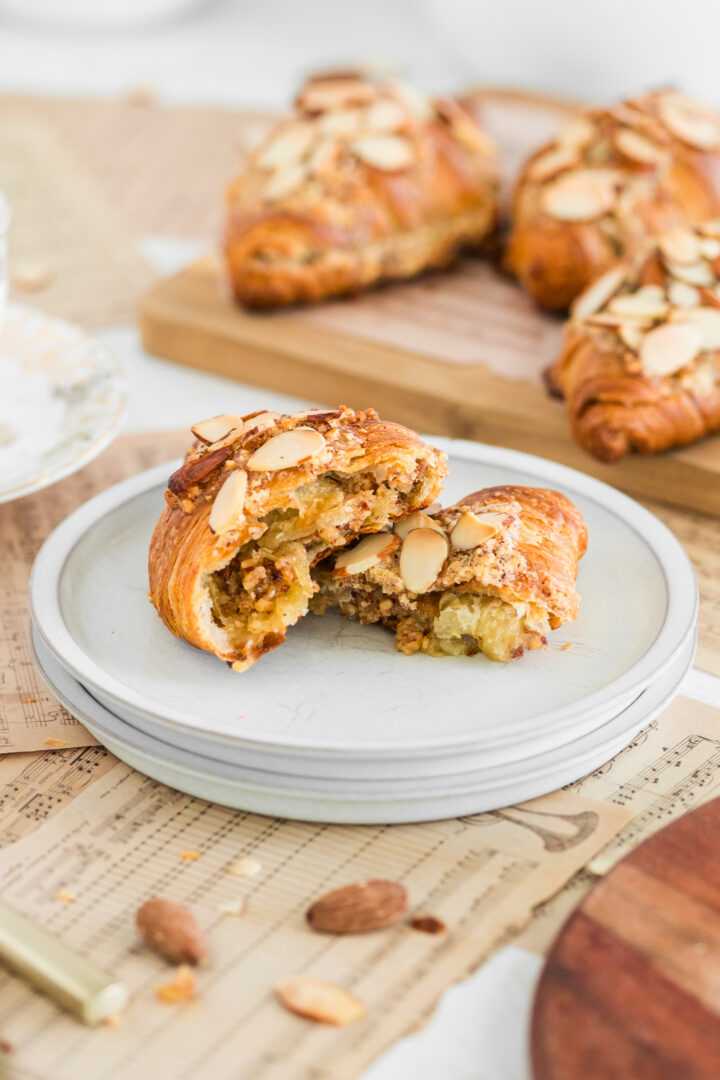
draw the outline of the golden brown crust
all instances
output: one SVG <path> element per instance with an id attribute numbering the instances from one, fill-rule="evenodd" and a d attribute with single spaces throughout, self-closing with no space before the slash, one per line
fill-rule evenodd
<path id="1" fill-rule="evenodd" d="M 496 224 L 498 179 L 495 149 L 473 115 L 454 100 L 427 102 L 399 84 L 377 85 L 351 74 L 312 80 L 300 95 L 293 117 L 278 124 L 229 189 L 225 250 L 231 286 L 235 297 L 250 307 L 268 308 L 352 293 L 385 280 L 408 278 L 427 268 L 445 267 L 463 247 L 479 247 Z"/>
<path id="2" fill-rule="evenodd" d="M 617 259 L 658 233 L 691 222 L 702 222 L 720 215 L 720 117 L 699 103 L 674 92 L 662 91 L 629 101 L 611 109 L 589 109 L 570 120 L 554 140 L 533 154 L 520 173 L 514 196 L 512 229 L 505 263 L 541 307 L 564 311 L 582 290 Z"/>
<path id="3" fill-rule="evenodd" d="M 295 615 L 268 632 L 248 633 L 240 646 L 215 616 L 210 590 L 211 576 L 229 566 L 240 548 L 265 536 L 267 516 L 276 511 L 294 511 L 307 527 L 305 568 L 361 532 L 375 532 L 413 508 L 427 505 L 438 494 L 446 474 L 446 455 L 425 444 L 415 433 L 400 425 L 382 421 L 372 409 L 356 413 L 344 407 L 333 411 L 315 410 L 296 415 L 256 414 L 226 422 L 231 431 L 208 445 L 196 440 L 180 468 L 169 479 L 165 508 L 153 534 L 149 554 L 150 597 L 164 623 L 177 636 L 242 668 L 284 640 L 286 626 L 303 612 L 301 604 Z M 278 436 L 308 437 L 319 445 L 310 456 L 274 470 L 257 468 L 264 463 L 253 456 L 277 446 Z M 224 526 L 215 519 L 215 533 L 211 527 L 211 514 L 219 508 L 218 496 L 234 473 L 242 476 L 244 496 L 240 515 Z M 313 482 L 332 479 L 333 500 L 330 512 L 320 517 L 323 508 L 301 498 Z M 381 503 L 375 496 L 383 491 Z"/>
<path id="4" fill-rule="evenodd" d="M 566 328 L 562 352 L 548 374 L 548 381 L 565 399 L 572 433 L 577 442 L 598 459 L 610 462 L 630 453 L 651 454 L 686 445 L 720 429 L 720 222 L 714 235 L 712 222 L 696 230 L 683 230 L 668 234 L 671 251 L 683 244 L 692 256 L 693 237 L 714 257 L 673 265 L 659 245 L 612 270 L 578 298 Z M 696 324 L 700 329 L 693 346 L 692 332 L 686 345 L 682 337 L 677 341 L 663 328 Z M 611 290 L 600 305 L 593 302 L 593 296 L 602 297 L 606 280 Z M 706 284 L 692 285 L 689 277 Z M 673 348 L 678 360 L 673 365 Z"/>
<path id="5" fill-rule="evenodd" d="M 403 523 L 395 527 L 402 537 L 401 543 L 387 549 L 374 564 L 355 573 L 326 563 L 319 571 L 320 595 L 312 604 L 316 612 L 337 604 L 342 614 L 365 623 L 378 623 L 398 632 L 398 646 L 403 652 L 426 651 L 434 655 L 451 650 L 438 645 L 438 618 L 453 597 L 496 599 L 508 605 L 514 618 L 520 615 L 516 637 L 500 646 L 479 639 L 454 643 L 453 654 L 484 651 L 494 659 L 508 659 L 545 643 L 546 631 L 576 617 L 579 602 L 575 586 L 578 561 L 587 548 L 587 532 L 579 511 L 563 494 L 545 489 L 515 486 L 499 486 L 475 492 L 454 505 L 413 521 L 416 530 L 402 534 Z M 434 580 L 418 592 L 408 582 L 407 546 L 421 531 L 428 535 L 428 518 L 447 540 L 447 555 Z M 481 531 L 468 547 L 468 523 Z"/>

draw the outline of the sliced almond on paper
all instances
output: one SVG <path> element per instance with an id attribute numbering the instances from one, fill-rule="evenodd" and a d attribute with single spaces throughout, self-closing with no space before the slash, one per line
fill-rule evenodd
<path id="1" fill-rule="evenodd" d="M 261 168 L 276 170 L 283 169 L 290 165 L 300 162 L 310 148 L 316 136 L 316 131 L 312 123 L 306 122 L 299 122 L 278 131 L 260 151 L 257 157 L 257 162 Z"/>
<path id="2" fill-rule="evenodd" d="M 715 276 L 709 264 L 702 259 L 696 262 L 688 265 L 668 261 L 667 265 L 668 269 L 672 276 L 679 280 L 689 284 L 701 286 L 709 286 L 715 283 Z"/>
<path id="3" fill-rule="evenodd" d="M 623 283 L 626 277 L 626 266 L 619 265 L 609 269 L 587 287 L 577 298 L 571 307 L 572 318 L 584 319 L 598 311 L 615 293 Z"/>
<path id="4" fill-rule="evenodd" d="M 656 319 L 664 317 L 670 308 L 664 291 L 659 285 L 645 285 L 636 291 L 614 297 L 608 304 L 608 311 L 617 315 L 635 317 L 641 319 Z"/>
<path id="5" fill-rule="evenodd" d="M 361 573 L 376 565 L 395 550 L 400 544 L 399 538 L 392 533 L 381 532 L 364 537 L 355 547 L 350 550 L 342 552 L 336 560 L 333 571 L 336 576 L 347 576 Z"/>
<path id="6" fill-rule="evenodd" d="M 640 358 L 643 370 L 648 375 L 661 377 L 671 375 L 693 361 L 702 347 L 703 333 L 699 327 L 688 323 L 666 323 L 648 332 L 643 341 L 640 352 Z"/>
<path id="7" fill-rule="evenodd" d="M 720 119 L 711 111 L 692 99 L 677 93 L 667 93 L 660 98 L 659 107 L 661 118 L 669 130 L 682 141 L 693 147 L 704 150 L 710 150 L 720 146 Z"/>
<path id="8" fill-rule="evenodd" d="M 676 280 L 672 280 L 668 286 L 668 297 L 672 305 L 683 308 L 699 306 L 701 302 L 701 294 L 695 286 Z"/>
<path id="9" fill-rule="evenodd" d="M 664 161 L 666 154 L 662 149 L 645 136 L 629 128 L 622 128 L 613 134 L 612 141 L 616 149 L 626 158 L 634 162 L 646 165 L 658 165 Z"/>
<path id="10" fill-rule="evenodd" d="M 685 265 L 696 263 L 702 254 L 699 239 L 692 230 L 679 227 L 662 233 L 658 239 L 658 245 L 667 262 Z"/>
<path id="11" fill-rule="evenodd" d="M 527 175 L 529 179 L 538 182 L 542 182 L 551 178 L 564 171 L 577 167 L 581 162 L 580 154 L 576 149 L 562 145 L 548 150 L 535 159 L 528 168 Z"/>
<path id="12" fill-rule="evenodd" d="M 396 522 L 393 527 L 395 534 L 403 541 L 412 530 L 420 528 L 432 529 L 444 536 L 445 532 L 441 525 L 437 522 L 426 512 L 418 510 L 414 511 L 405 518 Z"/>
<path id="13" fill-rule="evenodd" d="M 411 531 L 404 540 L 400 554 L 400 573 L 407 590 L 417 594 L 425 593 L 432 586 L 443 569 L 448 553 L 448 542 L 444 535 L 430 529 L 423 528 Z"/>
<path id="14" fill-rule="evenodd" d="M 453 547 L 459 550 L 471 550 L 500 533 L 502 520 L 504 515 L 495 512 L 477 513 L 465 510 L 450 534 L 450 539 Z"/>
<path id="15" fill-rule="evenodd" d="M 246 468 L 250 471 L 265 471 L 272 472 L 297 466 L 317 455 L 326 446 L 326 440 L 321 433 L 312 428 L 298 427 L 290 431 L 283 432 L 271 438 L 254 452 L 246 463 Z"/>
<path id="16" fill-rule="evenodd" d="M 213 533 L 221 535 L 241 525 L 245 520 L 244 507 L 247 485 L 247 475 L 245 471 L 240 469 L 234 469 L 227 477 L 215 498 L 209 517 L 209 527 Z"/>
<path id="17" fill-rule="evenodd" d="M 318 932 L 338 934 L 351 934 L 364 933 L 389 927 L 401 919 L 408 909 L 409 899 L 407 890 L 402 884 L 384 879 L 375 879 L 355 882 L 329 892 L 314 902 L 306 913 L 307 922 Z"/>
<path id="18" fill-rule="evenodd" d="M 545 213 L 557 220 L 573 222 L 592 221 L 602 216 L 612 209 L 615 199 L 614 185 L 605 172 L 585 169 L 563 174 L 547 186 L 541 193 L 541 207 Z"/>
<path id="19" fill-rule="evenodd" d="M 366 1013 L 363 1003 L 348 991 L 330 982 L 313 977 L 297 975 L 282 980 L 275 985 L 276 996 L 282 1005 L 290 1011 L 306 1018 L 335 1026 L 343 1026 L 359 1020 Z"/>
<path id="20" fill-rule="evenodd" d="M 233 414 L 220 414 L 191 426 L 191 432 L 198 440 L 208 445 L 221 439 L 232 430 L 243 427 L 243 419 Z"/>
<path id="21" fill-rule="evenodd" d="M 416 160 L 412 144 L 406 139 L 400 136 L 388 134 L 383 135 L 379 134 L 358 137 L 352 141 L 351 147 L 358 158 L 366 164 L 383 171 L 393 172 L 408 168 Z"/>
<path id="22" fill-rule="evenodd" d="M 720 350 L 720 309 L 711 307 L 684 308 L 681 312 L 676 312 L 673 321 L 680 324 L 688 323 L 699 328 L 702 334 L 701 350 Z"/>
<path id="23" fill-rule="evenodd" d="M 285 167 L 272 174 L 263 189 L 263 196 L 270 201 L 278 200 L 290 194 L 303 184 L 307 177 L 308 171 L 306 164 L 296 163 Z"/>
<path id="24" fill-rule="evenodd" d="M 364 112 L 362 118 L 362 127 L 370 132 L 383 133 L 397 132 L 402 129 L 407 122 L 407 112 L 398 102 L 391 99 L 384 99 L 371 104 Z"/>

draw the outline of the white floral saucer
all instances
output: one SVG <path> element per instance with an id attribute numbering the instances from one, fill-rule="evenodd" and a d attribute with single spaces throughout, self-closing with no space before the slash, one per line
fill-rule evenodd
<path id="1" fill-rule="evenodd" d="M 123 373 L 119 363 L 105 347 L 77 327 L 20 304 L 12 303 L 7 306 L 0 334 L 0 503 L 11 501 L 44 488 L 81 468 L 102 451 L 116 434 L 124 417 L 126 402 Z"/>

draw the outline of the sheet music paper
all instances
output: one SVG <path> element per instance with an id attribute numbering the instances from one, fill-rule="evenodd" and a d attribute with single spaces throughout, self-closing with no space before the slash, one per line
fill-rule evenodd
<path id="1" fill-rule="evenodd" d="M 27 585 L 35 556 L 52 529 L 71 512 L 93 495 L 126 477 L 181 454 L 189 440 L 185 431 L 122 437 L 106 452 L 78 473 L 41 492 L 0 506 L 0 543 L 3 553 L 3 592 L 0 598 L 0 753 L 49 749 L 54 740 L 61 748 L 89 745 L 96 741 L 48 692 L 36 670 L 30 653 Z"/>
<path id="2" fill-rule="evenodd" d="M 134 999 L 117 1029 L 88 1030 L 9 974 L 0 974 L 0 1032 L 10 1041 L 19 1076 L 48 1080 L 136 1080 L 141 1076 L 225 1080 L 349 1080 L 396 1038 L 424 1020 L 445 987 L 468 974 L 500 943 L 528 920 L 534 905 L 558 890 L 629 818 L 626 808 L 600 804 L 574 793 L 560 792 L 498 813 L 412 826 L 342 827 L 275 820 L 217 806 L 177 793 L 119 763 L 35 832 L 0 852 L 3 897 L 128 983 Z M 303 917 L 312 900 L 333 887 L 370 876 L 402 881 L 410 892 L 413 914 L 433 914 L 447 923 L 447 933 L 433 936 L 412 930 L 405 921 L 379 933 L 336 937 L 312 932 Z M 172 1006 L 158 1001 L 154 987 L 170 978 L 173 970 L 139 942 L 133 915 L 144 900 L 159 894 L 190 906 L 208 933 L 215 960 L 197 974 L 197 1000 Z M 287 1014 L 273 996 L 276 981 L 295 973 L 317 975 L 347 987 L 365 1003 L 368 1015 L 354 1026 L 337 1030 Z M 229 872 L 234 861 L 250 854 L 262 865 L 257 877 L 241 879 Z M 221 905 L 239 898 L 247 900 L 247 912 L 240 917 L 221 914 Z M 57 898 L 59 889 L 76 898 L 70 903 Z M 180 858 L 187 850 L 199 853 L 194 861 Z"/>
<path id="3" fill-rule="evenodd" d="M 540 952 L 545 951 L 571 911 L 600 874 L 604 874 L 640 842 L 684 813 L 720 795 L 720 709 L 680 696 L 624 750 L 602 768 L 567 789 L 626 808 L 633 812 L 632 819 L 607 846 L 590 861 L 588 869 L 581 872 L 555 897 L 541 906 L 516 944 Z"/>

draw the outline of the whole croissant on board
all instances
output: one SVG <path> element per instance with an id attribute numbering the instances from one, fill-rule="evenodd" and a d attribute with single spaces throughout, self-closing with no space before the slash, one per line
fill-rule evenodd
<path id="1" fill-rule="evenodd" d="M 505 263 L 541 307 L 564 311 L 577 295 L 617 259 L 663 231 L 720 216 L 720 115 L 702 104 L 675 91 L 661 91 L 626 101 L 614 108 L 585 110 L 567 121 L 554 140 L 533 154 L 521 171 L 514 194 L 511 231 Z"/>
<path id="2" fill-rule="evenodd" d="M 268 308 L 353 293 L 383 281 L 409 278 L 426 269 L 447 266 L 462 248 L 478 248 L 496 225 L 498 176 L 495 148 L 473 115 L 453 99 L 429 101 L 400 82 L 377 83 L 356 73 L 312 78 L 298 95 L 293 115 L 276 125 L 228 190 L 225 252 L 230 285 L 236 298 L 250 307 Z"/>
<path id="3" fill-rule="evenodd" d="M 179 470 L 170 477 L 165 506 L 153 535 L 149 555 L 150 598 L 166 626 L 178 637 L 227 661 L 238 672 L 284 641 L 286 632 L 308 609 L 309 600 L 317 588 L 310 575 L 313 566 L 335 549 L 366 533 L 375 533 L 436 499 L 446 475 L 446 455 L 423 442 L 415 433 L 400 425 L 382 421 L 373 409 L 358 412 L 343 408 L 284 415 L 265 411 L 244 417 L 221 415 L 194 426 L 195 440 Z"/>
<path id="4" fill-rule="evenodd" d="M 608 270 L 576 300 L 565 331 L 563 352 L 547 374 L 550 387 L 565 398 L 570 425 L 575 439 L 595 457 L 609 462 L 629 453 L 654 453 L 687 444 L 720 429 L 720 221 L 688 229 L 677 229 L 660 237 L 657 244 Z"/>

